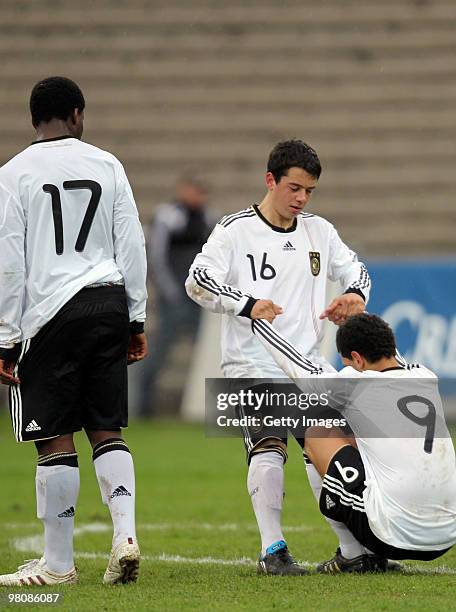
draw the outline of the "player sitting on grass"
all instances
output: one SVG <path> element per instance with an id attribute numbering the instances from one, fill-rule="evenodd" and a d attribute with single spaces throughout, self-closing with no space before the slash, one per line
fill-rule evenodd
<path id="1" fill-rule="evenodd" d="M 337 331 L 336 344 L 345 367 L 335 375 L 310 373 L 298 364 L 300 353 L 265 320 L 252 321 L 253 331 L 278 364 L 301 390 L 309 390 L 309 384 L 314 388 L 318 378 L 318 385 L 343 399 L 338 408 L 354 433 L 355 439 L 348 437 L 338 428 L 322 431 L 312 427 L 306 430 L 305 451 L 321 477 L 319 483 L 312 483 L 321 511 L 325 517 L 344 523 L 359 542 L 362 552 L 349 559 L 338 549 L 334 557 L 318 566 L 317 571 L 324 573 L 383 571 L 387 570 L 387 559 L 433 560 L 447 552 L 456 542 L 456 475 L 455 452 L 445 421 L 436 376 L 422 365 L 404 363 L 397 357 L 394 335 L 388 324 L 376 315 L 364 313 L 349 318 Z"/>

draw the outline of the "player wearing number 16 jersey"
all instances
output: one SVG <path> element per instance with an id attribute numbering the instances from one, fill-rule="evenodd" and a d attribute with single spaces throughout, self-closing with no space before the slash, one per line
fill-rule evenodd
<path id="1" fill-rule="evenodd" d="M 366 268 L 343 242 L 331 223 L 304 210 L 320 178 L 321 166 L 316 152 L 300 139 L 277 143 L 269 157 L 266 176 L 267 193 L 261 203 L 225 217 L 217 224 L 201 253 L 195 259 L 186 282 L 187 294 L 204 308 L 222 314 L 222 369 L 226 378 L 283 378 L 283 373 L 266 350 L 252 337 L 249 319 L 275 319 L 275 324 L 281 332 L 293 338 L 302 354 L 309 354 L 328 370 L 333 369 L 318 353 L 322 335 L 322 319 L 326 317 L 339 325 L 347 316 L 363 311 L 369 295 L 370 281 Z M 300 573 L 289 559 L 281 528 L 281 515 L 283 495 L 283 466 L 287 456 L 286 439 L 259 433 L 246 428 L 244 434 L 249 466 L 248 487 L 261 535 L 262 547 L 259 569 L 267 573 Z M 343 294 L 326 307 L 326 287 L 328 278 L 341 283 Z M 341 524 L 340 530 L 346 541 L 352 542 L 351 536 Z M 308 464 L 308 473 L 313 471 L 313 466 Z"/>
<path id="2" fill-rule="evenodd" d="M 146 300 L 146 263 L 144 239 L 130 185 L 120 162 L 111 154 L 81 141 L 85 102 L 81 89 L 71 80 L 55 76 L 37 83 L 31 94 L 30 107 L 37 140 L 0 169 L 0 381 L 10 385 L 10 407 L 14 431 L 18 442 L 34 441 L 39 454 L 36 475 L 37 513 L 45 528 L 45 547 L 43 559 L 22 566 L 16 573 L 0 576 L 0 585 L 49 584 L 76 581 L 73 557 L 73 524 L 79 488 L 79 471 L 72 433 L 84 428 L 92 445 L 94 464 L 104 502 L 109 506 L 114 525 L 113 548 L 104 582 L 111 583 L 136 579 L 139 558 L 134 519 L 135 482 L 132 458 L 119 430 L 127 425 L 127 364 L 145 358 L 148 349 L 143 331 Z"/>

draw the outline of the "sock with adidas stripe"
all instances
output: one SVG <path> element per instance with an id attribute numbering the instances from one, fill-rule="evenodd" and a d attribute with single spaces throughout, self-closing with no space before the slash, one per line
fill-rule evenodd
<path id="1" fill-rule="evenodd" d="M 329 524 L 339 540 L 339 545 L 342 555 L 347 559 L 352 559 L 358 556 L 365 554 L 366 550 L 364 548 L 356 539 L 347 527 L 341 522 L 325 517 L 326 520 Z M 322 478 L 312 463 L 305 456 L 306 462 L 306 468 L 310 485 L 315 497 L 319 502 L 322 486 Z"/>
<path id="2" fill-rule="evenodd" d="M 48 568 L 52 571 L 59 574 L 64 574 L 74 569 L 73 550 L 73 540 L 74 518 L 80 483 L 77 453 L 62 452 L 39 456 L 36 474 L 37 517 L 43 521 L 44 527 L 44 557 Z"/>
<path id="3" fill-rule="evenodd" d="M 96 445 L 93 450 L 93 460 L 102 498 L 104 504 L 108 505 L 113 523 L 113 539 L 112 544 L 113 548 L 123 542 L 136 543 L 135 514 L 135 480 L 133 460 L 127 445 L 121 438 L 111 438 Z"/>

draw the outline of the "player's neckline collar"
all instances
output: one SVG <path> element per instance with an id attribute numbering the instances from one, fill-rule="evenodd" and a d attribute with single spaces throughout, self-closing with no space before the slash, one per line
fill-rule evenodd
<path id="1" fill-rule="evenodd" d="M 34 141 L 30 144 L 32 145 L 50 142 L 55 141 L 72 138 L 76 138 L 74 136 L 70 135 L 64 135 L 60 136 L 50 138 Z"/>
<path id="2" fill-rule="evenodd" d="M 295 231 L 297 224 L 297 218 L 295 218 L 291 227 L 289 228 L 284 228 L 276 226 L 269 222 L 260 211 L 257 204 L 253 204 L 252 207 L 256 213 L 259 218 L 272 229 L 277 232 L 284 233 L 289 233 Z"/>
<path id="3" fill-rule="evenodd" d="M 403 370 L 406 368 L 399 366 L 396 366 L 392 367 L 386 368 L 380 371 L 382 372 L 383 373 L 395 370 Z"/>

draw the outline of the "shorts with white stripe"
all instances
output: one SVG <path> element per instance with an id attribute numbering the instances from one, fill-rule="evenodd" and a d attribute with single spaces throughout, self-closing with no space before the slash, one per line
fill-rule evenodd
<path id="1" fill-rule="evenodd" d="M 129 337 L 129 320 L 125 289 L 120 286 L 104 286 L 95 288 L 84 288 L 69 300 L 54 317 L 43 326 L 34 337 L 23 342 L 22 349 L 15 371 L 20 380 L 20 384 L 10 386 L 10 410 L 14 432 L 18 442 L 37 441 L 72 433 L 81 429 L 115 431 L 128 425 L 127 402 L 127 352 Z"/>
<path id="2" fill-rule="evenodd" d="M 359 450 L 350 445 L 343 447 L 333 456 L 323 480 L 320 498 L 320 511 L 327 517 L 345 524 L 357 540 L 369 550 L 385 558 L 398 560 L 409 559 L 426 561 L 435 559 L 442 555 L 449 549 L 434 551 L 404 550 L 390 545 L 380 540 L 372 531 L 370 527 L 364 504 L 363 494 L 365 487 L 365 470 Z"/>

